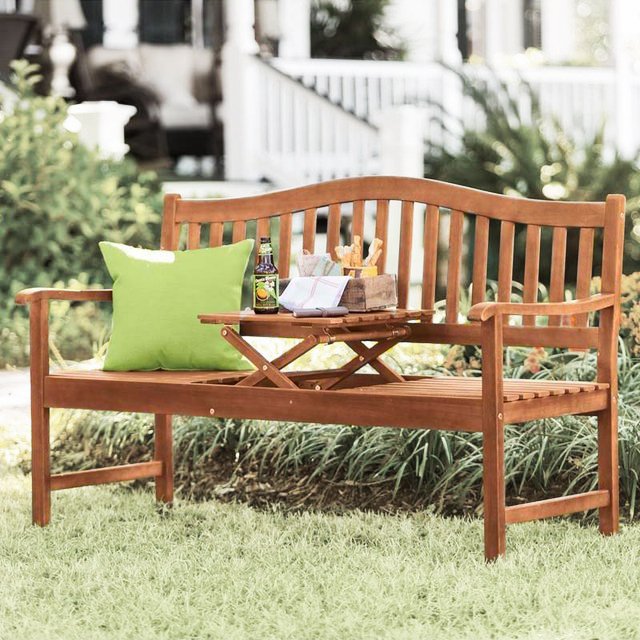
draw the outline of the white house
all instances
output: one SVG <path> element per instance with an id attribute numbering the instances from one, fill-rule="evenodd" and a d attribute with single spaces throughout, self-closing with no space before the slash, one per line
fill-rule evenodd
<path id="1" fill-rule="evenodd" d="M 573 134 L 589 137 L 607 120 L 607 145 L 630 157 L 640 148 L 640 125 L 634 115 L 640 112 L 640 76 L 635 66 L 640 59 L 640 2 L 625 0 L 390 0 L 387 18 L 407 47 L 406 62 L 311 59 L 309 33 L 311 0 L 224 0 L 224 43 L 222 49 L 222 101 L 218 115 L 224 126 L 225 174 L 228 179 L 251 181 L 266 180 L 276 185 L 297 184 L 335 177 L 382 172 L 421 174 L 424 140 L 439 140 L 443 134 L 434 115 L 433 102 L 443 106 L 447 114 L 462 119 L 469 126 L 483 126 L 473 106 L 463 98 L 456 78 L 441 65 L 464 66 L 470 73 L 484 74 L 488 65 L 517 88 L 523 76 L 539 93 L 543 110 L 556 116 Z M 139 0 L 102 0 L 103 47 L 107 49 L 133 49 L 138 46 Z M 607 30 L 608 47 L 585 44 L 584 20 L 591 13 L 600 13 Z M 203 0 L 191 0 L 193 43 L 201 46 Z M 257 41 L 277 41 L 277 57 L 265 55 Z M 590 66 L 576 66 L 585 47 L 592 48 Z M 526 118 L 527 102 L 522 100 L 521 108 Z"/>

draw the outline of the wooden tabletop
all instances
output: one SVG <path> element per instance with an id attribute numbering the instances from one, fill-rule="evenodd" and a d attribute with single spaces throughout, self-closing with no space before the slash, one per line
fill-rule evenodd
<path id="1" fill-rule="evenodd" d="M 333 317 L 295 317 L 289 312 L 280 312 L 276 314 L 257 314 L 247 311 L 224 313 L 202 314 L 198 315 L 199 320 L 205 324 L 243 324 L 247 323 L 264 324 L 284 324 L 292 326 L 325 326 L 329 327 L 358 326 L 377 324 L 400 323 L 425 319 L 433 314 L 433 310 L 421 310 L 392 309 L 373 312 L 351 313 L 345 316 Z"/>

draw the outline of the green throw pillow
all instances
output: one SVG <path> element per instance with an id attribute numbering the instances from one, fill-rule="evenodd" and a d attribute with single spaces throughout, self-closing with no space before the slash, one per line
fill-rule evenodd
<path id="1" fill-rule="evenodd" d="M 219 325 L 203 325 L 196 316 L 203 313 L 240 311 L 244 273 L 253 247 L 253 240 L 245 240 L 231 245 L 204 249 L 181 251 L 146 250 L 109 242 L 98 243 L 113 281 L 113 329 L 104 366 L 104 370 L 119 371 L 166 369 L 171 370 L 244 370 L 252 368 L 239 353 L 221 337 Z"/>

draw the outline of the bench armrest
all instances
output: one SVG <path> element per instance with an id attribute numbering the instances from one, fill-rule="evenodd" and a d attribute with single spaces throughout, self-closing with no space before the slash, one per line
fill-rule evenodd
<path id="1" fill-rule="evenodd" d="M 112 289 L 89 289 L 81 290 L 46 288 L 29 288 L 18 292 L 15 299 L 17 304 L 22 305 L 26 305 L 41 300 L 58 300 L 81 301 L 112 301 Z"/>
<path id="2" fill-rule="evenodd" d="M 583 298 L 567 302 L 531 303 L 484 302 L 473 305 L 468 314 L 468 319 L 472 321 L 485 321 L 496 315 L 557 316 L 567 316 L 592 312 L 614 306 L 616 299 L 615 294 L 597 294 L 587 298 Z"/>

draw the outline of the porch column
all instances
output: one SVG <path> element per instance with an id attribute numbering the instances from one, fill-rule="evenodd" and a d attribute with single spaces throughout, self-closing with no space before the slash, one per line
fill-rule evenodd
<path id="1" fill-rule="evenodd" d="M 487 65 L 494 66 L 500 62 L 500 58 L 504 53 L 502 45 L 503 23 L 501 12 L 501 4 L 500 0 L 485 0 L 484 9 L 484 56 Z"/>
<path id="2" fill-rule="evenodd" d="M 484 25 L 483 41 L 484 55 L 486 62 L 489 66 L 498 66 L 510 57 L 523 51 L 524 31 L 523 5 L 522 0 L 485 0 L 483 25 Z"/>
<path id="3" fill-rule="evenodd" d="M 223 99 L 221 113 L 224 129 L 225 167 L 225 179 L 232 180 L 257 181 L 262 177 L 259 170 L 260 154 L 259 139 L 260 133 L 260 107 L 261 91 L 257 56 L 259 47 L 255 39 L 254 23 L 255 19 L 253 0 L 225 0 L 226 39 L 222 49 L 222 85 Z"/>
<path id="4" fill-rule="evenodd" d="M 461 55 L 459 50 L 457 41 L 458 21 L 458 13 L 457 2 L 450 0 L 436 0 L 437 4 L 436 7 L 437 21 L 436 19 L 438 43 L 437 49 L 439 61 L 447 65 L 456 66 L 461 63 Z"/>
<path id="5" fill-rule="evenodd" d="M 611 46 L 614 65 L 615 79 L 614 91 L 615 95 L 614 108 L 615 146 L 623 158 L 631 159 L 637 151 L 640 140 L 637 131 L 637 124 L 634 115 L 634 102 L 632 61 L 634 57 L 632 49 L 634 37 L 633 30 L 638 11 L 634 6 L 636 0 L 611 0 L 610 9 Z"/>
<path id="6" fill-rule="evenodd" d="M 279 37 L 278 56 L 285 58 L 310 58 L 310 17 L 311 7 L 310 0 L 278 0 Z"/>
<path id="7" fill-rule="evenodd" d="M 105 26 L 105 30 L 103 38 L 103 45 L 108 48 L 115 49 L 132 49 L 136 47 L 139 41 L 138 34 L 138 27 L 139 17 L 137 0 L 103 0 L 103 21 Z"/>
<path id="8" fill-rule="evenodd" d="M 576 49 L 576 11 L 575 0 L 541 0 L 541 31 L 542 49 L 546 61 L 552 64 L 565 64 L 573 59 Z"/>

